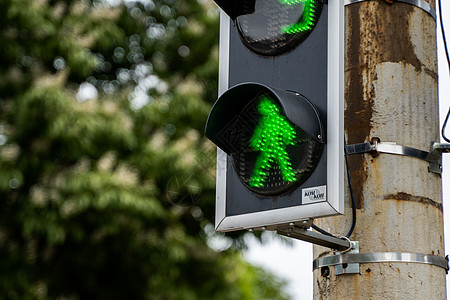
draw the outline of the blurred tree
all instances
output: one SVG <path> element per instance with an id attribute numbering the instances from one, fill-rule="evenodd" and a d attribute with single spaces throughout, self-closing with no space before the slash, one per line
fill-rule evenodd
<path id="1" fill-rule="evenodd" d="M 218 235 L 213 231 L 215 148 L 203 138 L 203 127 L 212 102 L 216 97 L 217 75 L 218 11 L 210 0 L 144 0 L 138 1 L 102 0 L 1 0 L 0 6 L 0 186 L 0 299 L 285 299 L 281 282 L 258 268 L 246 264 L 239 255 L 243 237 Z"/>

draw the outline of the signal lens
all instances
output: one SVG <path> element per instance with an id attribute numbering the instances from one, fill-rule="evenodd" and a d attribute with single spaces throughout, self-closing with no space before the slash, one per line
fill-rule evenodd
<path id="1" fill-rule="evenodd" d="M 246 47 L 257 54 L 270 56 L 275 55 L 279 55 L 292 49 L 308 37 L 316 24 L 322 8 L 322 3 L 317 0 L 257 0 L 255 6 L 255 11 L 250 14 L 241 15 L 236 18 L 236 24 L 241 38 Z"/>
<path id="2" fill-rule="evenodd" d="M 239 114 L 234 125 L 235 139 L 235 152 L 231 154 L 233 166 L 243 184 L 253 192 L 266 195 L 278 195 L 288 191 L 291 187 L 298 186 L 306 180 L 315 168 L 321 154 L 322 144 L 316 141 L 294 124 L 288 120 L 274 100 L 269 95 L 264 93 L 258 96 Z"/>

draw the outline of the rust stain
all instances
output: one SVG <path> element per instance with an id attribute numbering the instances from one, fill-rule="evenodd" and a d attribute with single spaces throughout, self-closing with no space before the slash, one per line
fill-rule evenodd
<path id="1" fill-rule="evenodd" d="M 424 65 L 417 57 L 414 50 L 414 46 L 411 41 L 411 37 L 409 32 L 410 24 L 410 19 L 409 15 L 414 11 L 414 6 L 397 2 L 395 6 L 383 5 L 379 5 L 380 18 L 379 19 L 381 31 L 377 37 L 381 46 L 380 53 L 380 62 L 405 62 L 412 65 L 418 71 L 420 71 Z"/>
<path id="2" fill-rule="evenodd" d="M 384 196 L 384 200 L 390 200 L 409 201 L 422 203 L 424 204 L 433 206 L 437 208 L 441 211 L 443 211 L 443 205 L 429 198 L 420 196 L 415 196 L 407 193 L 401 192 L 400 192 L 396 194 L 389 194 Z"/>
<path id="3" fill-rule="evenodd" d="M 372 112 L 373 112 L 372 106 L 374 104 L 370 101 L 364 101 L 363 77 L 360 68 L 363 63 L 360 53 L 361 43 L 361 34 L 360 9 L 361 5 L 352 5 L 348 7 L 348 33 L 346 61 L 347 63 L 347 88 L 345 91 L 345 97 L 347 104 L 345 112 L 345 128 L 348 138 L 347 143 L 350 144 L 362 143 L 370 136 Z M 363 208 L 363 186 L 367 179 L 367 172 L 365 160 L 363 155 L 353 155 L 349 157 L 350 171 L 354 192 L 356 208 L 360 209 Z"/>
<path id="4" fill-rule="evenodd" d="M 345 97 L 346 101 L 345 120 L 345 129 L 347 133 L 347 144 L 363 143 L 370 140 L 371 131 L 373 127 L 374 101 L 382 101 L 376 98 L 374 84 L 379 79 L 376 69 L 377 65 L 386 62 L 404 63 L 412 65 L 416 71 L 433 72 L 426 68 L 416 55 L 409 31 L 411 20 L 410 16 L 415 8 L 409 4 L 397 3 L 392 5 L 379 1 L 366 1 L 348 6 L 346 8 L 348 26 L 346 52 L 346 82 Z M 364 155 L 351 155 L 349 160 L 356 204 L 357 209 L 364 208 L 363 188 L 368 177 L 367 170 L 368 166 Z"/>

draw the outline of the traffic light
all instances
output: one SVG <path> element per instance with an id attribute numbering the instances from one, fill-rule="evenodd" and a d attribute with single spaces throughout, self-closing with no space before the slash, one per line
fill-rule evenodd
<path id="1" fill-rule="evenodd" d="M 292 0 L 214 0 L 222 8 L 221 23 L 219 76 L 219 98 L 212 108 L 206 126 L 205 135 L 218 146 L 216 194 L 216 231 L 227 231 L 264 227 L 270 229 L 309 219 L 343 213 L 343 18 L 343 0 Z"/>

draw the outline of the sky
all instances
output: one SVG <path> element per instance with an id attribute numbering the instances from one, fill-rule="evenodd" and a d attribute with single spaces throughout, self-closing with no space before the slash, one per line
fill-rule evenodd
<path id="1" fill-rule="evenodd" d="M 262 245 L 253 238 L 248 237 L 250 247 L 244 254 L 245 259 L 251 263 L 265 268 L 269 270 L 288 281 L 287 292 L 291 295 L 293 300 L 311 300 L 313 295 L 312 288 L 313 284 L 312 277 L 312 244 L 292 239 L 293 245 L 291 246 L 267 235 L 269 242 Z M 445 55 L 439 23 L 437 27 L 438 51 L 439 98 L 440 110 L 440 122 L 441 128 L 450 105 L 450 79 L 448 66 Z M 448 154 L 443 154 L 443 172 L 442 176 L 443 188 L 444 224 L 444 230 L 446 254 L 450 254 L 450 153 Z M 442 11 L 448 46 L 450 46 L 450 1 L 442 0 Z M 449 278 L 447 275 L 448 286 L 447 295 L 447 299 L 450 299 L 450 283 Z M 450 122 L 446 131 L 446 136 L 450 137 Z"/>

